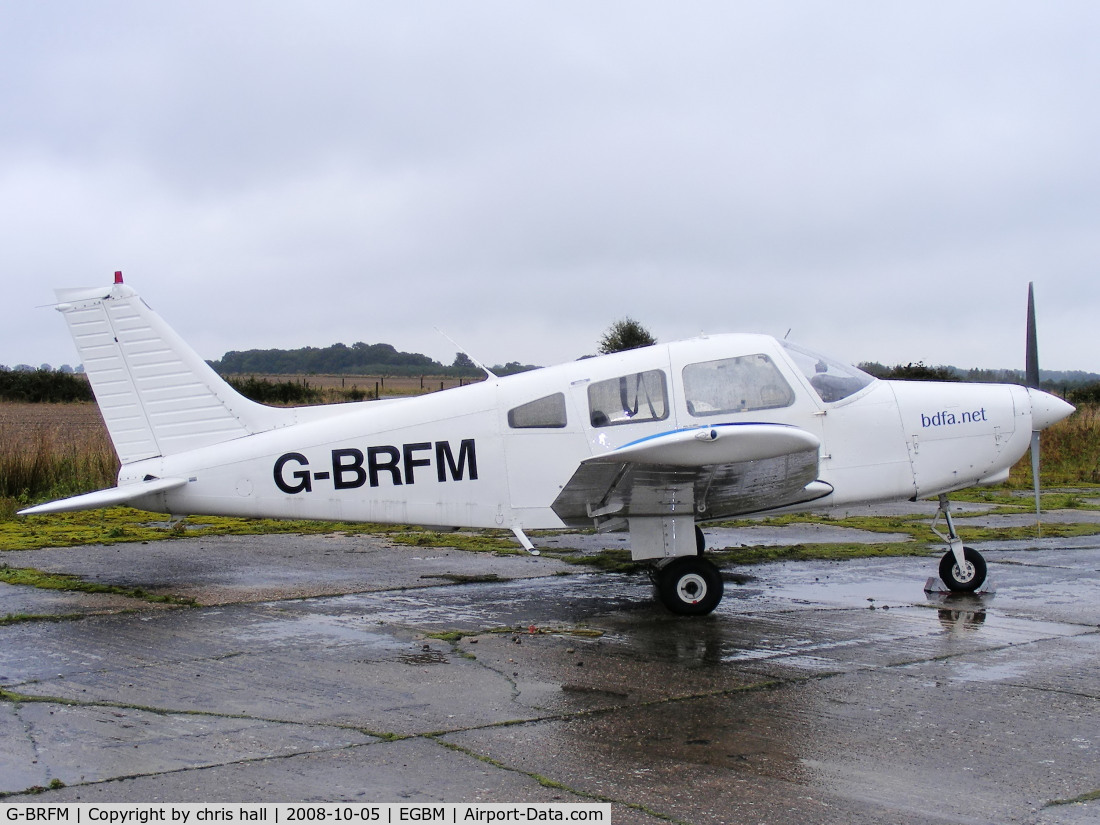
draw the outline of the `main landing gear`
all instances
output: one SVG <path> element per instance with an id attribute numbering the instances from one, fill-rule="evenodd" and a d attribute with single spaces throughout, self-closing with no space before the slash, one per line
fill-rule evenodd
<path id="1" fill-rule="evenodd" d="M 721 601 L 724 589 L 721 573 L 713 563 L 696 555 L 676 557 L 655 567 L 653 573 L 653 579 L 659 598 L 664 606 L 672 612 L 682 615 L 700 616 L 711 613 Z"/>
<path id="2" fill-rule="evenodd" d="M 931 528 L 934 533 L 948 544 L 949 549 L 941 559 L 939 566 L 939 574 L 947 589 L 957 592 L 974 592 L 985 582 L 987 574 L 987 565 L 982 555 L 972 547 L 964 547 L 955 529 L 950 512 L 950 503 L 946 495 L 940 494 L 939 499 L 939 508 Z M 941 516 L 944 518 L 948 532 L 947 536 L 935 528 Z"/>
<path id="3" fill-rule="evenodd" d="M 721 573 L 713 563 L 702 557 L 705 547 L 703 532 L 696 526 L 697 555 L 680 556 L 659 562 L 651 571 L 651 578 L 656 588 L 658 596 L 663 605 L 672 612 L 682 615 L 700 616 L 711 613 L 721 601 L 724 589 Z"/>

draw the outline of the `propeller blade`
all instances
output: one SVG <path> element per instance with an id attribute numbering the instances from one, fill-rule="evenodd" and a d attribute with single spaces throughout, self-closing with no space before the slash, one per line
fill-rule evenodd
<path id="1" fill-rule="evenodd" d="M 1041 537 L 1041 516 L 1040 493 L 1040 433 L 1037 431 L 1033 431 L 1031 437 L 1030 451 L 1035 505 L 1037 534 Z"/>
<path id="2" fill-rule="evenodd" d="M 1040 384 L 1034 294 L 1033 283 L 1029 283 L 1028 295 L 1026 341 L 1025 376 L 1025 385 L 1030 388 L 1039 388 Z"/>
<path id="3" fill-rule="evenodd" d="M 1030 281 L 1028 291 L 1027 319 L 1026 326 L 1025 382 L 1028 388 L 1039 389 L 1040 383 L 1036 320 L 1033 282 Z M 1036 515 L 1037 534 L 1041 537 L 1040 473 L 1040 430 L 1034 429 L 1031 436 L 1030 450 Z"/>

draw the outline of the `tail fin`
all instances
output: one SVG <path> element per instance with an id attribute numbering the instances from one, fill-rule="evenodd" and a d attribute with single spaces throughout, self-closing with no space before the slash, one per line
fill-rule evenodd
<path id="1" fill-rule="evenodd" d="M 114 286 L 94 289 L 57 289 L 58 309 L 66 318 L 118 456 L 123 464 L 208 446 L 274 428 L 294 417 L 292 411 L 263 406 L 241 396 L 210 368 L 117 274 Z"/>

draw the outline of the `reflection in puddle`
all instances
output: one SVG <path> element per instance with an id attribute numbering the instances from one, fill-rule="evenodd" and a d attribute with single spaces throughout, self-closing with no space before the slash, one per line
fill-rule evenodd
<path id="1" fill-rule="evenodd" d="M 926 589 L 926 594 L 930 603 L 940 606 L 938 617 L 943 628 L 950 634 L 964 633 L 979 629 L 986 621 L 986 605 L 994 599 L 995 587 L 991 586 L 986 590 L 975 593 L 962 593 L 949 591 L 945 589 Z"/>
<path id="2" fill-rule="evenodd" d="M 959 610 L 939 609 L 938 614 L 942 626 L 949 633 L 956 633 L 976 630 L 985 622 L 986 614 L 984 610 L 978 611 Z"/>

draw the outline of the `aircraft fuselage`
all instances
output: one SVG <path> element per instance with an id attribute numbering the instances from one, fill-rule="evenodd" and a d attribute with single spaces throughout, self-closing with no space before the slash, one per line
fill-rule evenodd
<path id="1" fill-rule="evenodd" d="M 1010 385 L 869 381 L 841 399 L 827 402 L 784 345 L 765 335 L 720 335 L 589 359 L 409 399 L 341 405 L 317 420 L 124 466 L 120 486 L 147 477 L 186 477 L 189 483 L 141 505 L 173 512 L 404 523 L 476 528 L 495 527 L 552 528 L 565 526 L 551 506 L 580 462 L 637 441 L 676 431 L 750 422 L 784 424 L 805 430 L 820 438 L 818 479 L 833 488 L 826 497 L 785 509 L 816 508 L 921 497 L 1000 480 L 1027 449 L 1032 428 L 1032 391 Z M 690 386 L 694 365 L 728 364 L 732 371 L 748 360 L 766 366 L 768 385 L 749 382 L 745 398 L 726 399 L 714 409 L 700 409 L 698 396 L 710 389 Z M 605 400 L 592 389 L 624 377 L 633 382 L 624 397 L 612 386 L 610 404 L 621 420 L 606 420 Z M 706 513 L 705 518 L 726 518 L 739 512 Z"/>

